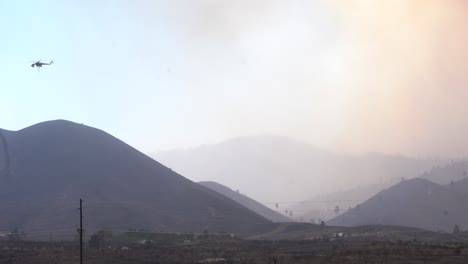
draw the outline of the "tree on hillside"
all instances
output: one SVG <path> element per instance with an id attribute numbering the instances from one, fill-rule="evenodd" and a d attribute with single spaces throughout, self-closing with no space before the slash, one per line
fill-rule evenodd
<path id="1" fill-rule="evenodd" d="M 458 225 L 456 224 L 455 224 L 453 229 L 452 234 L 456 234 L 455 235 L 460 233 L 460 229 Z"/>
<path id="2" fill-rule="evenodd" d="M 336 208 L 334 210 L 335 214 L 337 214 L 338 215 L 340 211 L 340 207 L 338 205 L 334 207 Z"/>

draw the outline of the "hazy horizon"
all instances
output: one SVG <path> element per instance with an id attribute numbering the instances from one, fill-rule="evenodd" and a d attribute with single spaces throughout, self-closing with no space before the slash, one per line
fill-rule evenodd
<path id="1" fill-rule="evenodd" d="M 217 146 L 222 144 L 240 139 L 259 138 L 267 137 L 280 138 L 301 143 L 325 152 L 332 153 L 336 155 L 344 155 L 354 157 L 364 156 L 373 154 L 397 157 L 401 157 L 413 159 L 434 159 L 458 161 L 459 160 L 466 160 L 467 156 L 458 157 L 428 156 L 420 156 L 395 152 L 394 153 L 388 152 L 382 152 L 373 150 L 369 150 L 360 152 L 344 151 L 329 149 L 315 145 L 314 143 L 299 139 L 282 135 L 273 134 L 267 133 L 260 133 L 262 134 L 241 135 L 215 141 L 210 143 L 206 143 L 182 146 L 183 147 L 178 147 L 159 149 L 153 150 L 155 151 L 143 152 L 146 154 L 157 154 L 170 152 L 177 151 L 186 151 L 195 150 L 201 148 Z"/>
<path id="2" fill-rule="evenodd" d="M 416 157 L 460 158 L 468 156 L 468 144 L 465 139 L 468 129 L 468 123 L 464 118 L 468 111 L 465 70 L 468 65 L 468 31 L 464 26 L 468 19 L 465 15 L 468 7 L 464 1 L 369 1 L 363 0 L 341 1 L 219 1 L 209 0 L 145 1 L 75 1 L 59 2 L 50 0 L 33 2 L 19 1 L 0 3 L 0 25 L 5 41 L 0 44 L 2 54 L 0 112 L 0 128 L 17 130 L 45 120 L 65 119 L 103 129 L 146 153 L 217 143 L 234 137 L 267 134 L 284 136 L 303 141 L 320 148 L 340 153 L 358 153 L 376 152 Z M 56 61 L 55 65 L 44 67 L 40 72 L 30 67 L 31 60 Z"/>
<path id="3" fill-rule="evenodd" d="M 382 152 L 371 150 L 360 152 L 351 152 L 341 151 L 324 148 L 307 141 L 287 136 L 268 133 L 260 133 L 262 134 L 241 135 L 206 143 L 180 146 L 158 149 L 151 149 L 147 151 L 139 149 L 135 146 L 125 141 L 125 142 L 136 148 L 140 151 L 150 156 L 175 151 L 185 151 L 196 150 L 200 148 L 216 146 L 222 144 L 240 139 L 259 138 L 269 137 L 276 138 L 282 138 L 286 140 L 304 144 L 321 151 L 335 154 L 336 155 L 345 155 L 353 157 L 356 157 L 374 154 L 415 159 L 431 159 L 450 160 L 454 161 L 459 160 L 466 160 L 467 157 L 459 157 L 455 159 L 453 157 L 431 156 L 414 156 L 396 152 L 394 153 L 386 152 Z M 9 129 L 1 127 L 0 128 L 11 131 L 17 131 L 36 124 L 36 123 L 17 129 Z M 110 134 L 122 140 L 118 134 Z M 54 121 L 55 120 L 45 120 L 38 123 Z M 101 130 L 103 129 L 99 127 L 90 126 Z M 72 120 L 66 120 L 67 121 L 78 123 Z M 109 133 L 111 132 L 103 130 L 105 132 Z M 58 120 L 64 120 L 66 119 L 55 119 Z M 89 126 L 89 124 L 83 124 Z"/>

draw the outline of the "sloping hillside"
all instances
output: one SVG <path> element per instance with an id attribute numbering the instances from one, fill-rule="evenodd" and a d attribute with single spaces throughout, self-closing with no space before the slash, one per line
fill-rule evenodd
<path id="1" fill-rule="evenodd" d="M 247 208 L 268 219 L 274 222 L 289 222 L 292 220 L 282 214 L 271 209 L 248 197 L 225 186 L 215 182 L 200 182 L 198 183 L 221 194 L 233 200 Z"/>
<path id="2" fill-rule="evenodd" d="M 343 214 L 329 221 L 328 224 L 333 225 L 339 225 L 352 226 L 377 224 L 384 225 L 392 225 L 414 227 L 432 230 L 451 231 L 456 223 L 463 229 L 468 228 L 468 215 L 467 198 L 447 187 L 439 185 L 427 180 L 417 178 L 404 181 L 392 187 L 380 192 L 366 201 Z"/>
<path id="3" fill-rule="evenodd" d="M 448 187 L 453 191 L 462 195 L 468 198 L 468 178 L 467 178 L 454 182 L 452 182 L 448 185 L 446 186 Z"/>
<path id="4" fill-rule="evenodd" d="M 74 234 L 79 221 L 76 209 L 80 198 L 84 199 L 85 226 L 88 234 L 99 228 L 105 227 L 117 230 L 125 230 L 129 228 L 148 229 L 167 231 L 203 231 L 248 233 L 268 229 L 271 222 L 220 194 L 188 180 L 114 137 L 100 130 L 71 122 L 58 120 L 41 123 L 18 131 L 3 133 L 9 151 L 3 154 L 3 160 L 8 160 L 9 164 L 0 177 L 0 210 L 2 214 L 0 225 L 0 231 L 10 231 L 17 227 L 21 230 L 31 231 L 55 231 L 62 230 Z"/>

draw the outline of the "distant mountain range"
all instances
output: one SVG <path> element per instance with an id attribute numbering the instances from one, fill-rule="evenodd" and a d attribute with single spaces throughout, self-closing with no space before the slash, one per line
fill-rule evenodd
<path id="1" fill-rule="evenodd" d="M 0 213 L 0 231 L 10 231 L 16 228 L 32 234 L 48 236 L 49 232 L 54 232 L 54 236 L 74 236 L 79 222 L 77 206 L 80 198 L 84 199 L 84 214 L 85 230 L 87 234 L 104 227 L 116 230 L 126 230 L 130 228 L 185 232 L 219 232 L 250 233 L 260 232 L 271 227 L 272 222 L 218 193 L 188 180 L 116 138 L 100 130 L 83 125 L 61 120 L 41 123 L 18 131 L 1 130 L 0 151 Z"/>
<path id="2" fill-rule="evenodd" d="M 233 200 L 247 208 L 268 219 L 274 222 L 291 222 L 291 219 L 280 213 L 271 209 L 239 192 L 234 191 L 231 189 L 225 186 L 215 182 L 200 182 L 198 183 L 221 194 Z"/>
<path id="3" fill-rule="evenodd" d="M 221 182 L 227 186 L 248 195 L 261 203 L 273 205 L 279 203 L 280 207 L 294 209 L 294 204 L 317 196 L 370 185 L 379 186 L 375 191 L 376 192 L 397 182 L 402 178 L 411 178 L 420 175 L 434 167 L 441 165 L 444 161 L 433 159 L 418 159 L 374 153 L 358 156 L 342 155 L 323 150 L 302 142 L 283 137 L 273 136 L 254 136 L 237 138 L 213 145 L 208 145 L 190 149 L 169 151 L 151 154 L 152 157 L 192 180 L 197 181 L 210 181 Z M 350 199 L 344 196 L 339 199 Z"/>
<path id="4" fill-rule="evenodd" d="M 346 210 L 363 202 L 384 189 L 400 182 L 401 179 L 396 178 L 392 181 L 389 181 L 384 184 L 374 184 L 361 186 L 354 188 L 317 196 L 310 198 L 299 204 L 296 204 L 289 209 L 295 212 L 295 220 L 304 221 L 318 221 L 323 220 L 327 221 L 346 211 Z M 418 176 L 420 178 L 427 179 L 441 185 L 448 185 L 452 182 L 459 181 L 468 177 L 468 161 L 464 160 L 452 161 L 442 166 L 438 165 Z M 462 181 L 455 186 L 459 188 L 463 181 Z"/>
<path id="5" fill-rule="evenodd" d="M 420 177 L 442 185 L 446 185 L 452 182 L 457 181 L 464 179 L 468 177 L 468 160 L 459 160 L 457 161 L 452 161 L 442 166 L 437 166 L 430 170 L 420 175 Z"/>
<path id="6" fill-rule="evenodd" d="M 414 179 L 406 180 L 376 194 L 366 201 L 358 205 L 328 222 L 329 225 L 334 225 L 355 226 L 376 224 L 415 227 L 429 230 L 451 232 L 456 224 L 463 230 L 468 229 L 468 179 L 463 179 L 459 181 L 443 186 L 422 178 L 416 178 Z"/>

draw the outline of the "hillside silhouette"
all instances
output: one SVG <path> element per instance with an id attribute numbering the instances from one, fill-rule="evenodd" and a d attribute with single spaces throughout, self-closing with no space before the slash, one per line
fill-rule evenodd
<path id="1" fill-rule="evenodd" d="M 18 131 L 4 131 L 5 142 L 8 146 L 8 153 L 3 154 L 3 160 L 9 159 L 8 173 L 3 172 L 0 179 L 0 210 L 2 214 L 0 221 L 0 230 L 10 231 L 16 228 L 27 231 L 56 230 L 70 230 L 74 234 L 79 221 L 77 208 L 79 198 L 84 199 L 84 217 L 86 233 L 90 234 L 95 230 L 104 227 L 116 230 L 126 230 L 130 228 L 185 232 L 224 232 L 251 233 L 267 229 L 271 225 L 269 221 L 220 194 L 193 182 L 176 173 L 116 138 L 98 129 L 62 120 L 57 120 L 40 123 Z"/>
<path id="2" fill-rule="evenodd" d="M 328 222 L 331 225 L 357 226 L 364 225 L 386 225 L 403 226 L 421 228 L 429 230 L 451 232 L 456 224 L 463 230 L 468 229 L 468 208 L 466 205 L 468 201 L 466 194 L 466 181 L 454 182 L 453 187 L 447 186 L 442 186 L 425 179 L 416 178 L 401 182 L 387 189 L 380 192 L 364 202 Z"/>

